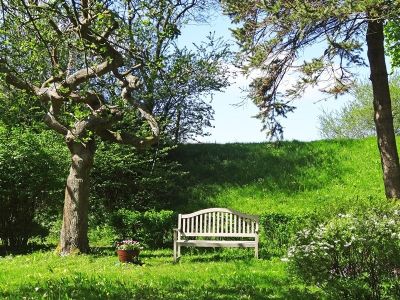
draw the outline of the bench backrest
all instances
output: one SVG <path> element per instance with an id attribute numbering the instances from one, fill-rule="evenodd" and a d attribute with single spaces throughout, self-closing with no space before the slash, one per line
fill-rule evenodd
<path id="1" fill-rule="evenodd" d="M 256 237 L 258 233 L 259 221 L 258 216 L 245 214 L 224 208 L 211 208 L 202 210 L 189 214 L 179 214 L 178 225 L 178 229 L 187 236 L 218 237 Z"/>

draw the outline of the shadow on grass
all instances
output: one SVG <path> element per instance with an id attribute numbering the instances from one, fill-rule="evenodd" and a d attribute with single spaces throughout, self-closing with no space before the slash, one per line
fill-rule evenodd
<path id="1" fill-rule="evenodd" d="M 109 246 L 111 247 L 107 247 L 104 246 L 100 247 L 91 247 L 90 250 L 90 255 L 96 257 L 100 257 L 116 255 L 116 251 L 115 247 Z"/>
<path id="2" fill-rule="evenodd" d="M 181 260 L 185 262 L 221 262 L 244 261 L 250 261 L 254 259 L 254 249 L 216 248 L 188 248 L 182 247 L 181 252 Z M 159 249 L 147 251 L 145 250 L 140 252 L 140 257 L 143 259 L 154 259 L 152 258 L 164 259 L 173 261 L 173 252 L 172 248 L 162 248 L 164 249 Z M 90 255 L 96 258 L 113 256 L 117 257 L 115 247 L 91 247 Z M 271 258 L 260 250 L 259 255 L 260 259 L 266 259 Z M 272 257 L 276 257 L 278 255 L 272 255 Z"/>
<path id="3" fill-rule="evenodd" d="M 55 249 L 56 249 L 56 245 L 48 244 L 28 244 L 27 246 L 19 247 L 7 247 L 3 245 L 0 245 L 0 258 L 1 256 L 14 255 L 22 255 L 31 254 L 31 253 L 40 251 L 44 252 L 51 251 Z"/>
<path id="4" fill-rule="evenodd" d="M 182 248 L 181 253 L 181 261 L 184 262 L 232 262 L 239 261 L 243 262 L 250 261 L 254 259 L 254 252 L 247 249 L 222 249 L 218 248 L 214 249 L 200 248 Z"/>
<path id="5" fill-rule="evenodd" d="M 144 252 L 140 254 L 141 257 L 148 258 L 171 258 L 172 261 L 173 254 L 172 250 L 169 252 L 165 251 L 161 252 Z"/>
<path id="6" fill-rule="evenodd" d="M 172 260 L 173 251 L 172 253 L 172 248 L 168 248 L 166 249 L 154 249 L 150 251 L 146 251 L 146 250 L 140 252 L 140 257 L 149 258 L 167 258 L 171 257 Z M 90 253 L 91 256 L 98 257 L 116 256 L 116 251 L 115 247 L 92 247 Z"/>

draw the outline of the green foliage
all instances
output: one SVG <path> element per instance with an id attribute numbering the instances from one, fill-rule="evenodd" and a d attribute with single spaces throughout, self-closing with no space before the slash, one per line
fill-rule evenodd
<path id="1" fill-rule="evenodd" d="M 37 99 L 28 95 L 24 93 L 13 90 L 2 84 L 0 84 L 0 116 L 1 122 L 3 126 L 10 127 L 31 127 L 33 130 L 38 131 L 43 130 L 44 125 L 42 122 L 43 114 L 44 110 Z"/>
<path id="2" fill-rule="evenodd" d="M 25 108 L 42 117 L 50 110 L 57 121 L 72 130 L 77 122 L 93 117 L 100 106 L 111 106 L 120 112 L 117 118 L 110 118 L 100 126 L 109 129 L 132 129 L 133 134 L 143 133 L 135 126 L 129 127 L 131 115 L 141 124 L 146 123 L 136 109 L 138 103 L 159 119 L 161 132 L 171 140 L 183 141 L 204 134 L 213 117 L 213 109 L 205 98 L 229 85 L 227 68 L 230 52 L 226 43 L 212 36 L 193 51 L 178 45 L 177 41 L 184 26 L 190 21 L 203 22 L 212 5 L 205 0 L 187 1 L 152 1 L 135 0 L 131 1 L 114 1 L 113 5 L 96 0 L 87 8 L 70 3 L 44 1 L 39 6 L 13 1 L 2 4 L 2 16 L 0 20 L 0 52 L 2 57 L 0 71 L 0 89 L 7 96 L 4 108 L 21 105 L 14 101 L 14 95 L 19 101 L 21 90 L 31 95 L 23 100 Z M 87 68 L 94 70 L 103 63 L 112 61 L 118 70 L 110 67 L 90 78 L 82 78 L 78 84 L 70 84 L 79 70 L 83 71 Z M 50 109 L 53 104 L 44 90 L 38 92 L 40 86 L 48 90 L 56 89 L 57 109 Z M 128 101 L 122 96 L 121 86 L 126 86 L 129 81 L 132 99 Z M 89 15 L 95 16 L 86 23 L 84 29 L 76 27 L 75 18 L 85 19 Z M 97 134 L 99 130 L 91 130 Z"/>
<path id="3" fill-rule="evenodd" d="M 400 33 L 399 18 L 397 17 L 387 23 L 385 27 L 386 47 L 387 51 L 389 54 L 391 58 L 391 63 L 392 67 L 399 67 L 400 65 Z"/>
<path id="4" fill-rule="evenodd" d="M 121 208 L 132 210 L 144 211 L 151 209 L 159 209 L 171 208 L 177 203 L 176 195 L 182 192 L 184 188 L 181 183 L 185 174 L 177 163 L 167 159 L 167 155 L 170 148 L 166 147 L 143 152 L 134 151 L 132 148 L 120 145 L 101 143 L 98 148 L 94 166 L 91 173 L 92 177 L 91 200 L 91 213 L 95 223 L 99 224 L 103 222 L 105 217 Z"/>
<path id="5" fill-rule="evenodd" d="M 398 274 L 400 267 L 400 217 L 398 206 L 386 205 L 386 207 L 371 208 L 363 207 L 354 213 L 343 214 L 325 223 L 302 230 L 297 235 L 294 245 L 289 250 L 288 255 L 293 271 L 299 276 L 308 282 L 318 283 L 321 287 L 333 296 L 343 299 L 396 299 L 400 297 L 400 287 L 398 279 Z"/>
<path id="6" fill-rule="evenodd" d="M 42 226 L 51 232 L 47 242 L 57 244 L 59 237 L 60 224 L 65 185 L 65 178 L 68 165 L 67 150 L 62 140 L 49 131 L 35 133 L 30 130 L 17 128 L 0 127 L 0 187 L 2 191 L 0 198 L 0 203 L 2 207 L 0 211 L 0 237 L 4 243 L 16 246 L 27 243 L 29 238 L 39 233 L 43 235 L 46 231 L 37 231 Z M 181 181 L 184 173 L 177 163 L 166 159 L 168 148 L 140 153 L 127 146 L 100 144 L 98 151 L 100 155 L 96 159 L 96 163 L 92 173 L 93 177 L 92 184 L 90 214 L 90 224 L 93 228 L 90 233 L 90 241 L 94 244 L 106 245 L 116 240 L 116 236 L 108 226 L 107 222 L 110 218 L 111 214 L 121 208 L 143 211 L 151 209 L 159 210 L 173 207 L 177 200 L 176 195 L 183 191 Z"/>
<path id="7" fill-rule="evenodd" d="M 376 135 L 375 125 L 373 117 L 373 108 L 372 101 L 373 99 L 372 88 L 369 82 L 365 81 L 356 84 L 353 89 L 354 96 L 342 109 L 331 112 L 325 112 L 319 117 L 320 125 L 320 131 L 323 138 L 333 139 L 338 138 L 361 138 Z M 396 135 L 400 134 L 400 76 L 396 74 L 390 78 L 389 85 L 392 103 L 392 110 L 394 119 L 393 124 Z"/>
<path id="8" fill-rule="evenodd" d="M 118 236 L 113 227 L 107 223 L 105 225 L 103 221 L 103 224 L 99 225 L 92 224 L 89 228 L 88 236 L 91 247 L 102 246 L 106 246 L 114 244 L 118 239 Z M 55 236 L 55 240 L 53 236 L 53 243 L 57 244 L 59 236 L 59 230 L 61 227 L 61 222 L 59 222 L 59 225 L 53 228 L 57 229 L 57 236 Z M 51 237 L 49 235 L 49 241 L 51 241 Z"/>
<path id="9" fill-rule="evenodd" d="M 149 77 L 148 70 L 138 69 L 135 74 L 146 79 L 146 83 L 137 90 L 137 97 L 145 99 L 150 103 L 153 113 L 159 117 L 164 138 L 175 143 L 181 143 L 186 141 L 195 140 L 196 137 L 208 135 L 207 130 L 211 125 L 214 113 L 213 109 L 209 102 L 215 92 L 221 91 L 228 86 L 230 73 L 228 69 L 231 55 L 228 44 L 211 34 L 207 40 L 195 46 L 195 50 L 173 46 L 160 57 L 155 49 L 147 47 L 143 50 L 148 64 L 152 69 Z M 152 45 L 157 45 L 155 40 Z M 159 26 L 153 23 L 154 27 Z"/>
<path id="10" fill-rule="evenodd" d="M 176 225 L 176 217 L 173 211 L 165 210 L 158 211 L 150 210 L 143 213 L 136 211 L 132 211 L 124 209 L 121 209 L 112 215 L 111 223 L 120 240 L 129 238 L 137 240 L 146 245 L 146 247 L 154 248 L 158 248 L 166 246 L 171 246 L 172 242 L 172 230 Z"/>
<path id="11" fill-rule="evenodd" d="M 260 216 L 261 238 L 261 256 L 264 257 L 277 256 L 279 257 L 285 254 L 296 233 L 303 229 L 314 225 L 321 221 L 323 217 L 312 213 L 303 215 L 292 215 L 280 213 L 265 213 Z"/>
<path id="12" fill-rule="evenodd" d="M 330 95 L 337 96 L 349 92 L 355 77 L 352 66 L 365 66 L 363 48 L 367 35 L 368 25 L 389 23 L 386 30 L 392 53 L 398 53 L 398 18 L 400 7 L 398 1 L 386 0 L 369 0 L 347 1 L 328 0 L 324 1 L 298 0 L 287 1 L 223 0 L 222 3 L 225 13 L 230 16 L 235 27 L 232 31 L 240 47 L 238 55 L 238 63 L 247 74 L 256 71 L 258 75 L 250 86 L 249 96 L 260 109 L 259 117 L 264 123 L 268 134 L 278 138 L 282 136 L 283 129 L 279 120 L 293 110 L 292 100 L 303 95 L 308 87 L 314 87 L 322 82 L 322 91 Z M 383 46 L 383 41 L 375 41 L 375 46 Z M 303 62 L 298 59 L 304 55 L 308 58 Z M 295 84 L 290 83 L 289 77 L 295 80 Z M 318 47 L 310 49 L 317 44 Z"/>
<path id="13" fill-rule="evenodd" d="M 306 223 L 309 216 L 325 218 L 338 213 L 345 213 L 351 208 L 366 202 L 378 203 L 383 189 L 380 179 L 381 172 L 374 139 L 358 140 L 322 141 L 308 143 L 296 142 L 288 142 L 274 144 L 182 145 L 168 154 L 151 152 L 139 154 L 121 146 L 100 144 L 93 172 L 93 186 L 90 211 L 90 225 L 94 228 L 90 232 L 90 240 L 93 245 L 107 245 L 116 240 L 115 234 L 108 225 L 112 213 L 122 209 L 138 211 L 142 214 L 147 210 L 159 211 L 165 209 L 172 210 L 178 213 L 192 212 L 199 209 L 211 207 L 226 207 L 247 213 L 261 215 L 266 236 L 262 251 L 263 257 L 280 256 L 285 249 L 292 233 Z M 56 244 L 59 234 L 60 224 L 54 222 L 59 219 L 62 209 L 63 190 L 65 186 L 64 178 L 68 160 L 55 160 L 65 149 L 61 141 L 50 134 L 42 140 L 37 150 L 18 150 L 19 145 L 15 143 L 12 149 L 8 147 L 8 141 L 3 141 L 4 151 L 34 153 L 40 149 L 48 154 L 48 159 L 38 171 L 38 176 L 49 186 L 48 191 L 58 191 L 46 193 L 46 201 L 35 210 L 35 219 L 52 231 L 51 242 Z M 28 181 L 19 187 L 17 193 L 29 195 L 36 189 L 36 179 L 34 182 Z M 39 162 L 26 157 L 19 167 L 24 168 L 35 165 Z M 43 136 L 30 133 L 27 139 L 22 145 Z M 156 241 L 157 245 L 165 245 L 164 241 Z M 173 223 L 168 228 L 177 226 Z M 34 178 L 27 175 L 29 180 Z"/>
<path id="14" fill-rule="evenodd" d="M 55 147 L 47 147 L 48 143 L 57 139 L 49 131 L 39 134 L 35 134 L 29 131 L 18 128 L 10 129 L 0 126 L 0 208 L 0 238 L 4 245 L 12 247 L 26 246 L 28 239 L 34 236 L 43 236 L 47 233 L 41 225 L 46 225 L 58 210 L 63 194 L 63 189 L 60 185 L 60 164 L 55 163 L 53 155 L 57 151 L 61 151 Z"/>

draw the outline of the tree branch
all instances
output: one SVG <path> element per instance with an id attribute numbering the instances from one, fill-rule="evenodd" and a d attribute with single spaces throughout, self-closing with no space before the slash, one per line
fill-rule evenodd
<path id="1" fill-rule="evenodd" d="M 96 110 L 100 108 L 101 105 L 105 102 L 103 96 L 94 92 L 88 92 L 84 95 L 83 96 L 77 93 L 78 92 L 74 92 L 70 94 L 69 98 L 74 101 L 78 103 L 84 103 L 88 105 L 92 110 Z"/>
<path id="2" fill-rule="evenodd" d="M 114 107 L 110 107 L 103 105 L 98 110 L 93 111 L 91 115 L 84 119 L 76 122 L 72 131 L 72 133 L 75 137 L 80 138 L 84 137 L 87 131 L 91 131 L 95 132 L 105 130 L 109 128 L 113 124 L 118 121 L 122 119 L 123 115 L 121 111 Z"/>
<path id="3" fill-rule="evenodd" d="M 117 59 L 111 59 L 113 60 L 108 60 L 98 65 L 93 66 L 82 69 L 78 71 L 67 77 L 63 86 L 68 87 L 71 91 L 76 89 L 77 86 L 82 83 L 85 82 L 89 79 L 96 77 L 101 76 L 119 67 L 122 63 Z"/>
<path id="4" fill-rule="evenodd" d="M 7 66 L 7 63 L 5 59 L 0 59 L 0 73 L 6 74 L 6 78 L 5 78 L 7 83 L 19 89 L 21 89 L 29 93 L 30 94 L 38 95 L 40 88 L 32 84 L 31 83 L 21 79 L 15 75 L 13 71 Z"/>
<path id="5" fill-rule="evenodd" d="M 155 118 L 145 107 L 145 106 L 134 100 L 131 96 L 131 91 L 136 88 L 138 83 L 134 80 L 134 76 L 129 74 L 128 73 L 126 77 L 127 81 L 123 84 L 125 85 L 122 90 L 121 95 L 124 100 L 131 105 L 139 110 L 142 116 L 147 122 L 151 128 L 153 136 L 159 136 L 160 132 L 157 120 Z M 127 85 L 125 84 L 128 83 Z"/>
<path id="6" fill-rule="evenodd" d="M 138 149 L 145 149 L 158 142 L 158 136 L 149 137 L 145 138 L 139 138 L 131 135 L 125 132 L 114 132 L 110 130 L 99 130 L 95 132 L 103 139 L 112 142 L 118 143 L 120 144 L 131 145 Z"/>
<path id="7" fill-rule="evenodd" d="M 44 123 L 49 127 L 59 133 L 65 136 L 68 134 L 68 129 L 60 123 L 58 121 L 52 113 L 48 112 L 45 116 L 44 119 Z"/>

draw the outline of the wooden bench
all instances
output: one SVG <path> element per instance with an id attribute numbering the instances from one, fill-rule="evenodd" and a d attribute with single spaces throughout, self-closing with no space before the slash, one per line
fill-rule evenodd
<path id="1" fill-rule="evenodd" d="M 174 242 L 173 246 L 174 254 L 174 263 L 180 258 L 181 247 L 236 247 L 255 248 L 255 258 L 258 258 L 258 245 L 259 237 L 258 233 L 259 225 L 259 220 L 258 216 L 245 214 L 224 208 L 212 208 L 202 210 L 189 214 L 179 214 L 178 221 L 178 228 L 174 229 Z"/>

